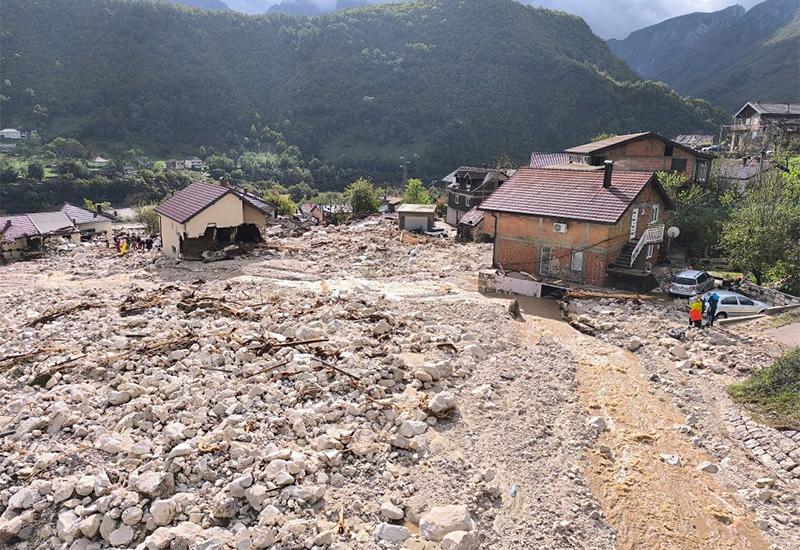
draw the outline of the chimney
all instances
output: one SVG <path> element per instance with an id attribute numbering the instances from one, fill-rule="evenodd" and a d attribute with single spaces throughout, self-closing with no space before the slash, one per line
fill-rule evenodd
<path id="1" fill-rule="evenodd" d="M 613 166 L 613 161 L 607 159 L 604 163 L 604 168 L 603 187 L 607 189 L 611 187 L 612 180 Z"/>
<path id="2" fill-rule="evenodd" d="M 95 208 L 96 212 L 101 213 L 102 213 L 102 208 L 103 208 L 101 203 L 95 203 Z"/>

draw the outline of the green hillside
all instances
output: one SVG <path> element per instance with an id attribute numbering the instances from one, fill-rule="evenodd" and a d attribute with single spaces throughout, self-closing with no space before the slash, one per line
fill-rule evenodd
<path id="1" fill-rule="evenodd" d="M 311 157 L 381 179 L 396 177 L 401 156 L 411 160 L 410 173 L 426 178 L 439 177 L 459 163 L 490 162 L 505 153 L 522 162 L 532 150 L 556 149 L 584 141 L 602 131 L 620 133 L 646 129 L 670 135 L 716 129 L 708 120 L 721 116 L 705 102 L 685 100 L 662 85 L 634 81 L 635 75 L 579 17 L 525 6 L 511 0 L 431 0 L 408 4 L 372 6 L 311 18 L 278 14 L 250 16 L 232 12 L 193 11 L 169 5 L 108 0 L 4 0 L 0 6 L 2 21 L 2 125 L 37 130 L 47 138 L 63 133 L 92 142 L 137 146 L 160 155 L 204 145 L 230 147 L 270 126 Z"/>
<path id="2" fill-rule="evenodd" d="M 623 41 L 611 43 L 612 49 L 632 66 L 637 67 L 645 60 L 649 60 L 643 76 L 663 81 L 684 94 L 704 98 L 733 112 L 750 100 L 770 102 L 800 102 L 800 71 L 798 67 L 798 53 L 800 49 L 800 6 L 796 0 L 767 0 L 733 20 L 729 16 L 733 8 L 712 14 L 720 24 L 684 48 L 669 48 L 652 40 L 666 30 L 679 28 L 682 18 L 677 18 L 634 33 Z"/>

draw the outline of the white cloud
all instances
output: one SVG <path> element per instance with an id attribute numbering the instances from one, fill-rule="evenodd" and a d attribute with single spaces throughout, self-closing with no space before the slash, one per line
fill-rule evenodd
<path id="1" fill-rule="evenodd" d="M 744 5 L 748 9 L 762 0 L 705 0 L 522 0 L 527 3 L 567 12 L 583 17 L 594 32 L 603 38 L 623 38 L 631 32 L 679 15 L 700 11 L 716 11 L 737 3 Z M 261 13 L 280 0 L 223 0 L 232 9 L 252 13 Z M 331 10 L 337 0 L 314 0 L 319 5 Z M 384 3 L 390 0 L 375 0 L 375 3 Z"/>

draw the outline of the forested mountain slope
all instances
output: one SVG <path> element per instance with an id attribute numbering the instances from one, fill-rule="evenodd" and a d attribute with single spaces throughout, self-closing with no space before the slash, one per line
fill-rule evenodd
<path id="1" fill-rule="evenodd" d="M 731 23 L 709 31 L 687 49 L 671 50 L 666 46 L 642 76 L 663 81 L 684 94 L 704 98 L 731 111 L 736 110 L 748 100 L 757 100 L 769 102 L 800 102 L 800 73 L 798 62 L 800 47 L 800 5 L 797 0 L 768 0 L 755 6 Z M 682 18 L 677 18 L 634 33 L 622 42 L 610 43 L 611 48 L 633 67 L 641 67 L 647 41 L 657 50 L 660 32 Z"/>
<path id="2" fill-rule="evenodd" d="M 610 49 L 621 58 L 641 77 L 651 79 L 659 75 L 672 63 L 676 56 L 692 51 L 697 51 L 697 46 L 707 35 L 727 29 L 747 12 L 741 5 L 734 5 L 716 12 L 697 12 L 675 17 L 632 33 L 623 40 L 612 39 L 608 41 Z"/>
<path id="3" fill-rule="evenodd" d="M 619 133 L 647 129 L 670 135 L 716 129 L 708 120 L 721 116 L 705 102 L 685 100 L 662 85 L 632 81 L 636 76 L 579 17 L 528 7 L 511 0 L 431 0 L 408 4 L 372 6 L 311 18 L 276 14 L 249 16 L 233 12 L 189 11 L 168 5 L 97 0 L 4 0 L 0 6 L 2 21 L 2 125 L 36 129 L 45 136 L 60 134 L 142 147 L 162 154 L 201 145 L 225 146 L 268 125 L 311 156 L 380 177 L 395 175 L 401 155 L 412 160 L 411 174 L 438 177 L 458 163 L 490 161 L 505 153 L 521 161 L 533 150 L 557 149 L 584 141 L 602 131 Z"/>

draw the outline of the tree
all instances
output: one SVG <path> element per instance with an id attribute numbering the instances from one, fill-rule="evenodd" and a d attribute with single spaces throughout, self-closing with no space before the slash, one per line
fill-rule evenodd
<path id="1" fill-rule="evenodd" d="M 499 169 L 515 169 L 518 165 L 513 160 L 510 155 L 506 154 L 502 154 L 496 159 L 495 163 L 495 167 Z"/>
<path id="2" fill-rule="evenodd" d="M 595 142 L 607 139 L 614 137 L 618 134 L 603 132 L 601 132 L 593 137 L 590 142 Z"/>
<path id="3" fill-rule="evenodd" d="M 149 234 L 153 234 L 158 233 L 160 228 L 160 221 L 158 213 L 155 210 L 155 205 L 151 204 L 142 204 L 134 208 L 134 219 L 136 222 L 144 224 Z"/>
<path id="4" fill-rule="evenodd" d="M 269 203 L 275 206 L 279 215 L 290 216 L 294 214 L 297 210 L 297 205 L 288 196 L 272 192 L 270 192 L 264 195 L 264 199 Z"/>
<path id="5" fill-rule="evenodd" d="M 314 195 L 315 191 L 311 186 L 306 183 L 301 183 L 290 186 L 288 190 L 291 199 L 295 202 L 299 203 L 309 198 Z"/>
<path id="6" fill-rule="evenodd" d="M 19 177 L 19 174 L 16 168 L 10 164 L 0 167 L 0 183 L 13 183 L 17 181 Z"/>
<path id="7" fill-rule="evenodd" d="M 380 202 L 373 184 L 369 179 L 360 178 L 347 186 L 346 195 L 350 201 L 355 215 L 369 215 L 377 212 L 380 206 Z"/>
<path id="8" fill-rule="evenodd" d="M 433 202 L 428 192 L 424 187 L 422 181 L 418 179 L 409 179 L 407 183 L 403 199 L 406 204 L 429 204 Z"/>
<path id="9" fill-rule="evenodd" d="M 736 268 L 752 273 L 757 284 L 762 284 L 768 271 L 787 259 L 792 247 L 792 235 L 800 230 L 800 205 L 790 199 L 789 186 L 782 173 L 773 170 L 764 174 L 761 182 L 749 188 L 744 203 L 733 212 L 729 221 L 723 227 L 722 244 L 731 262 Z"/>
<path id="10" fill-rule="evenodd" d="M 44 167 L 42 163 L 33 161 L 28 164 L 27 169 L 27 178 L 32 180 L 41 181 L 44 176 Z"/>

